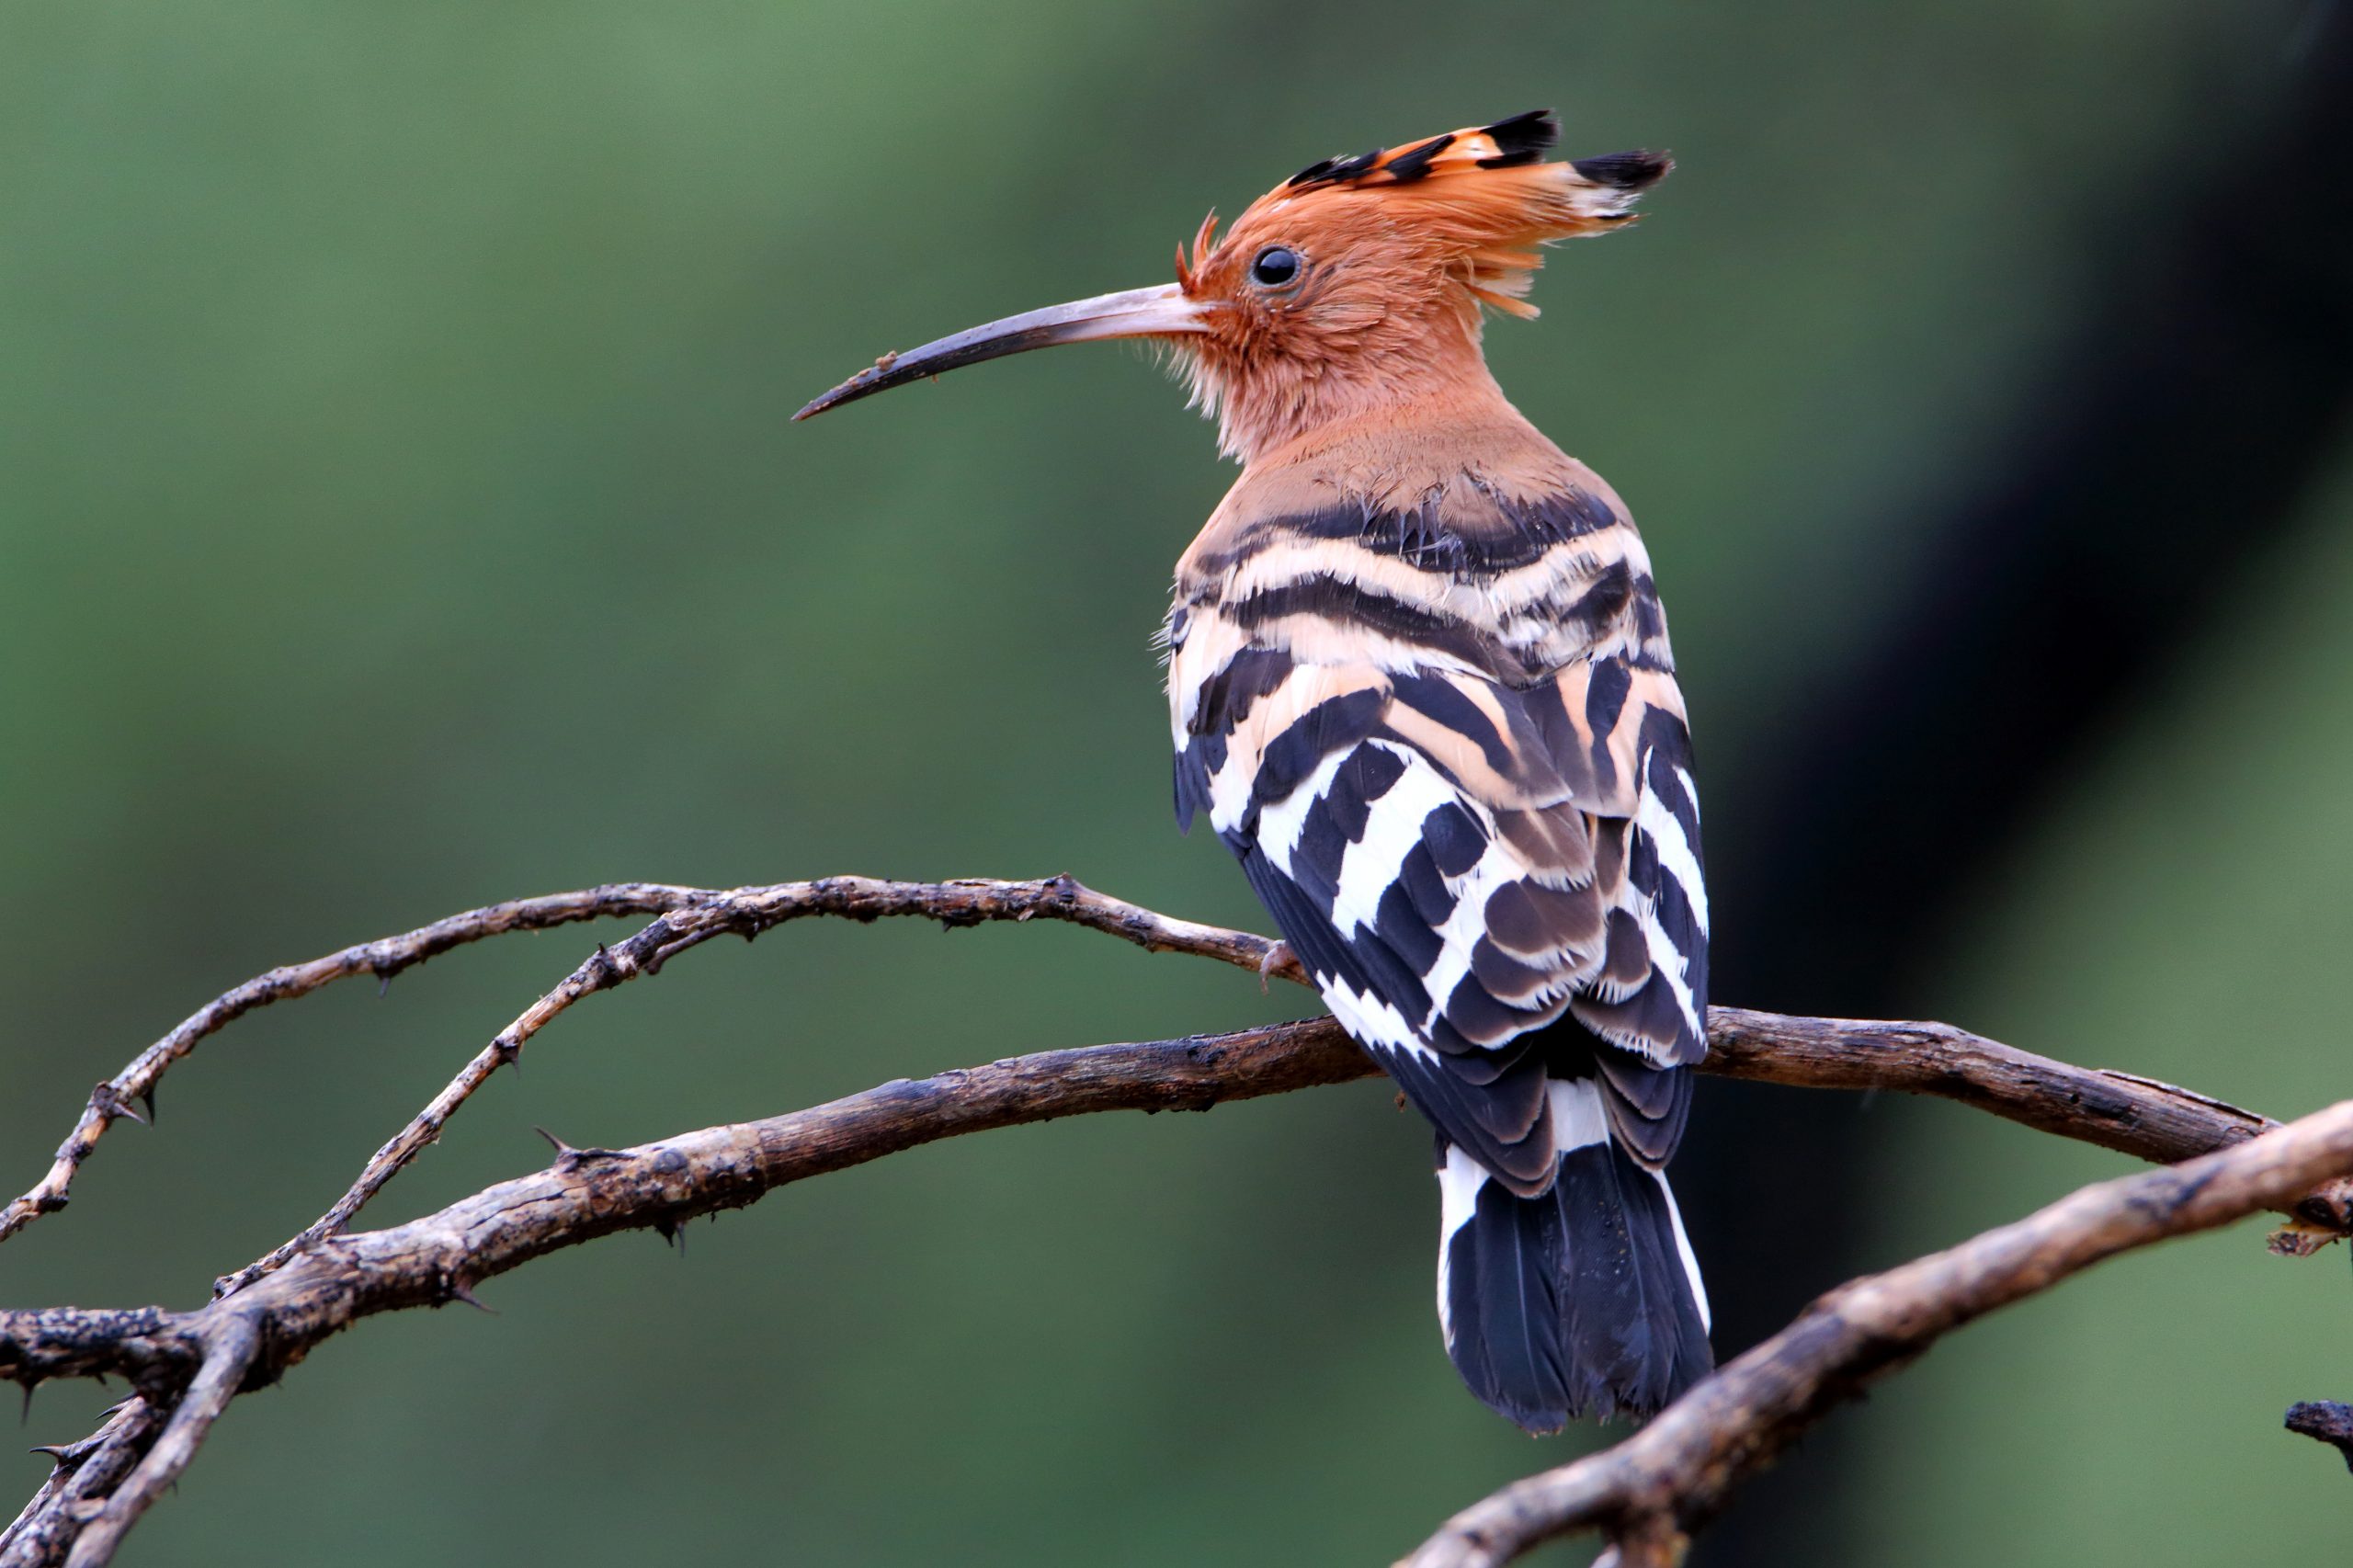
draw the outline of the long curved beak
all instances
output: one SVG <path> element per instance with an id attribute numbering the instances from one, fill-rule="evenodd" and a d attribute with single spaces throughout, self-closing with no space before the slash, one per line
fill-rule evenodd
<path id="1" fill-rule="evenodd" d="M 1157 337 L 1202 332 L 1205 307 L 1187 298 L 1180 284 L 1173 284 L 1110 293 L 1009 317 L 945 337 L 903 354 L 889 355 L 802 407 L 792 418 L 797 422 L 858 399 L 967 365 L 1040 347 L 1109 338 Z"/>

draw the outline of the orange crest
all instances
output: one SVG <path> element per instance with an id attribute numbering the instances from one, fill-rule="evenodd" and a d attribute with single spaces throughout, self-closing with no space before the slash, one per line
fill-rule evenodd
<path id="1" fill-rule="evenodd" d="M 1313 262 L 1316 251 L 1390 250 L 1426 267 L 1435 264 L 1478 301 L 1525 318 L 1538 313 L 1523 298 L 1542 261 L 1540 246 L 1554 241 L 1602 233 L 1634 220 L 1634 201 L 1674 167 L 1665 155 L 1636 150 L 1554 164 L 1541 161 L 1560 134 L 1552 111 L 1536 110 L 1483 127 L 1460 130 L 1396 147 L 1319 161 L 1250 205 L 1221 246 L 1214 245 L 1215 214 L 1198 232 L 1189 261 L 1179 248 L 1178 278 L 1189 292 L 1204 285 L 1213 260 L 1255 244 L 1285 243 Z"/>
<path id="2" fill-rule="evenodd" d="M 1529 318 L 1538 312 L 1525 299 L 1549 242 L 1607 232 L 1631 222 L 1634 200 L 1673 167 L 1666 156 L 1634 151 L 1554 164 L 1543 160 L 1559 133 L 1551 111 L 1539 111 L 1383 150 L 1315 163 L 1252 204 L 1220 242 L 1211 218 L 1201 226 L 1189 258 L 1179 252 L 1178 290 L 1197 310 L 1198 329 L 1171 344 L 1189 370 L 1196 403 L 1217 415 L 1224 449 L 1245 459 L 1265 453 L 1308 431 L 1347 417 L 1491 386 L 1480 352 L 1482 306 Z"/>

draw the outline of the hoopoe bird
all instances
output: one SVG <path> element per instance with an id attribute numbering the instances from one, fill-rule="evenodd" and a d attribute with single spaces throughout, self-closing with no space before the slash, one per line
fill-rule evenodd
<path id="1" fill-rule="evenodd" d="M 1711 1369 L 1708 1300 L 1665 1172 L 1687 1125 L 1692 1067 L 1705 1053 L 1708 915 L 1689 736 L 1650 562 L 1623 503 L 1593 472 L 1544 437 L 1506 399 L 1483 360 L 1483 308 L 1532 318 L 1525 297 L 1549 242 L 1620 228 L 1672 162 L 1645 151 L 1548 163 L 1558 124 L 1540 111 L 1304 168 L 1248 208 L 1220 242 L 1213 213 L 1176 260 L 1177 280 L 1009 317 L 884 359 L 801 409 L 798 419 L 948 369 L 1032 348 L 1097 339 L 1143 338 L 1170 348 L 1242 474 L 1178 562 L 1165 635 L 1179 827 L 1205 813 L 1338 1020 L 1435 1128 L 1442 1218 L 1437 1305 L 1449 1358 L 1475 1395 L 1532 1432 L 1556 1431 L 1571 1418 L 1653 1413 Z"/>

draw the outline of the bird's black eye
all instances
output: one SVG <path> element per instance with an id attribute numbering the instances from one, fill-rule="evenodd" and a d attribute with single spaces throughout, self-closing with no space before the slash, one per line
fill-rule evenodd
<path id="1" fill-rule="evenodd" d="M 1287 246 L 1272 245 L 1261 250 L 1251 263 L 1250 275 L 1252 281 L 1263 287 L 1275 288 L 1289 284 L 1297 277 L 1301 267 L 1301 261 L 1296 253 Z"/>

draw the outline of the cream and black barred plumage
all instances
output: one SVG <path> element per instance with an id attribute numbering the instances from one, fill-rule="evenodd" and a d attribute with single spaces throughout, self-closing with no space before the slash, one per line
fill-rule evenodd
<path id="1" fill-rule="evenodd" d="M 1221 244 L 1205 222 L 1175 283 L 1014 317 L 883 362 L 802 412 L 1018 348 L 1097 337 L 1151 336 L 1173 347 L 1245 472 L 1180 561 L 1165 633 L 1179 824 L 1205 818 L 1232 853 L 1335 1014 L 1436 1128 L 1442 1218 L 1438 1305 L 1450 1357 L 1478 1396 L 1531 1430 L 1554 1430 L 1573 1416 L 1654 1411 L 1710 1367 L 1705 1292 L 1664 1171 L 1685 1130 L 1692 1065 L 1705 1053 L 1708 917 L 1689 736 L 1648 556 L 1619 497 L 1518 414 L 1488 374 L 1479 347 L 1482 306 L 1533 315 L 1523 297 L 1546 242 L 1613 228 L 1671 165 L 1647 153 L 1548 164 L 1554 122 L 1541 113 L 1311 166 L 1253 205 Z"/>

